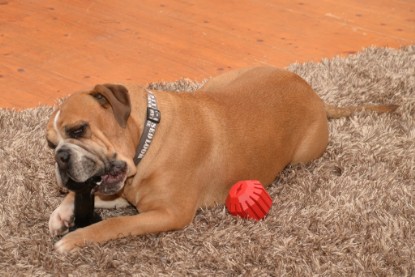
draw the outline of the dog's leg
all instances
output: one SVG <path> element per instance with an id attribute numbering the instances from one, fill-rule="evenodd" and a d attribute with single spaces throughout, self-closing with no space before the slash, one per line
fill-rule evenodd
<path id="1" fill-rule="evenodd" d="M 49 220 L 49 230 L 52 236 L 60 235 L 66 233 L 73 224 L 74 214 L 74 192 L 69 192 L 66 196 L 62 202 L 52 213 Z"/>
<path id="2" fill-rule="evenodd" d="M 329 135 L 328 130 L 328 123 L 325 117 L 324 113 L 320 112 L 320 118 L 310 125 L 307 131 L 304 135 L 301 142 L 298 146 L 293 157 L 292 164 L 305 163 L 313 160 L 321 156 L 324 152 L 327 146 L 328 142 Z"/>
<path id="3" fill-rule="evenodd" d="M 194 214 L 182 215 L 175 215 L 175 213 L 167 209 L 159 209 L 156 210 L 144 212 L 134 216 L 125 216 L 110 218 L 87 227 L 78 229 L 68 234 L 55 244 L 55 248 L 60 252 L 67 252 L 79 247 L 83 246 L 87 243 L 94 243 L 105 242 L 109 240 L 128 236 L 132 235 L 132 236 L 150 233 L 157 233 L 172 230 L 182 229 L 183 228 L 190 223 L 193 218 Z"/>
<path id="4" fill-rule="evenodd" d="M 64 234 L 68 231 L 69 227 L 73 226 L 74 222 L 74 192 L 69 192 L 62 202 L 52 213 L 49 220 L 49 229 L 52 236 L 56 236 Z M 103 200 L 96 196 L 95 199 L 95 207 L 108 209 L 115 208 L 122 208 L 126 207 L 130 205 L 126 200 L 120 197 L 116 198 L 112 200 Z"/>

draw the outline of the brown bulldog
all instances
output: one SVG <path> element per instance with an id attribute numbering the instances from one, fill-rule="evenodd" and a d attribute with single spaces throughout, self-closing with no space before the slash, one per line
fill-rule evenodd
<path id="1" fill-rule="evenodd" d="M 379 112 L 388 112 L 396 109 L 395 105 L 367 106 L 340 108 L 326 105 L 305 81 L 294 73 L 270 67 L 256 67 L 227 73 L 211 79 L 200 89 L 194 93 L 186 93 L 151 91 L 139 86 L 127 86 L 108 84 L 98 85 L 90 91 L 73 94 L 52 114 L 47 129 L 47 139 L 55 154 L 57 180 L 65 187 L 70 179 L 76 182 L 84 182 L 90 178 L 99 176 L 101 180 L 96 187 L 96 207 L 112 207 L 132 204 L 139 211 L 138 215 L 109 218 L 66 235 L 54 245 L 58 251 L 65 252 L 92 242 L 103 242 L 125 236 L 181 229 L 191 222 L 198 208 L 223 203 L 231 186 L 239 180 L 256 179 L 269 185 L 287 165 L 308 162 L 321 156 L 328 143 L 328 118 L 346 116 L 357 110 L 367 109 Z M 74 205 L 74 193 L 70 192 L 50 217 L 49 226 L 52 236 L 64 234 L 73 223 Z"/>

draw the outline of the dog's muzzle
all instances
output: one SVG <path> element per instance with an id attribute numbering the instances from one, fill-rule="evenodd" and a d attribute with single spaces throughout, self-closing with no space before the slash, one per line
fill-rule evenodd
<path id="1" fill-rule="evenodd" d="M 120 160 L 103 158 L 98 157 L 78 146 L 71 147 L 65 145 L 56 150 L 55 157 L 57 165 L 57 173 L 62 185 L 66 187 L 70 190 L 79 190 L 79 188 L 72 187 L 73 184 L 77 184 L 77 186 L 93 178 L 96 180 L 97 186 L 94 190 L 102 194 L 109 195 L 117 193 L 123 188 L 127 173 L 127 163 Z"/>

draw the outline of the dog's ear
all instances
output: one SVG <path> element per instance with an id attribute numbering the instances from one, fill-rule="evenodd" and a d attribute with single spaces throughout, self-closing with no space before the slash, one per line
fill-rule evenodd
<path id="1" fill-rule="evenodd" d="M 101 85 L 96 85 L 94 89 L 91 94 L 104 108 L 108 108 L 108 106 L 111 106 L 115 118 L 121 127 L 125 128 L 129 117 L 131 112 L 131 106 L 129 94 L 127 88 L 121 85 L 111 84 L 105 84 Z"/>

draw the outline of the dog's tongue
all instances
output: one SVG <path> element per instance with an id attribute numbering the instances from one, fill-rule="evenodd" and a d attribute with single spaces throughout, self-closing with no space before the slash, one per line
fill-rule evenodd
<path id="1" fill-rule="evenodd" d="M 102 182 L 101 181 L 102 184 L 111 185 L 111 184 L 119 182 L 119 175 L 114 175 L 109 174 L 101 176 L 101 180 Z"/>

